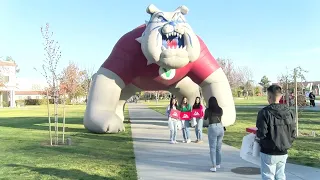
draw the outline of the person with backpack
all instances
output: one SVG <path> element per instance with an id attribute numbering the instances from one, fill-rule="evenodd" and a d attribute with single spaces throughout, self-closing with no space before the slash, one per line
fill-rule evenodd
<path id="1" fill-rule="evenodd" d="M 293 142 L 296 136 L 296 126 L 295 117 L 291 109 L 285 104 L 280 104 L 279 102 L 282 96 L 282 90 L 280 86 L 276 85 L 272 85 L 267 88 L 267 92 L 269 105 L 265 107 L 258 112 L 256 124 L 257 130 L 256 134 L 258 141 L 260 145 L 261 171 L 262 180 L 272 180 L 270 179 L 285 180 L 286 178 L 285 171 L 285 167 L 288 156 L 288 149 L 291 148 Z"/>
<path id="2" fill-rule="evenodd" d="M 315 96 L 313 92 L 311 91 L 309 94 L 310 106 L 316 107 L 315 106 Z"/>

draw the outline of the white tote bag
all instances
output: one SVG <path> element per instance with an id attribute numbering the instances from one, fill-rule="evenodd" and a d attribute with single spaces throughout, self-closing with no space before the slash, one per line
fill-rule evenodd
<path id="1" fill-rule="evenodd" d="M 191 127 L 195 127 L 197 124 L 196 118 L 192 118 L 191 121 Z"/>
<path id="2" fill-rule="evenodd" d="M 181 130 L 182 128 L 182 121 L 181 120 L 177 120 L 177 130 Z"/>
<path id="3" fill-rule="evenodd" d="M 240 151 L 240 157 L 246 161 L 247 161 L 254 164 L 258 166 L 260 166 L 260 157 L 259 153 L 260 149 L 259 150 L 260 146 L 259 145 L 255 140 L 256 135 L 251 133 L 243 137 L 242 144 Z"/>

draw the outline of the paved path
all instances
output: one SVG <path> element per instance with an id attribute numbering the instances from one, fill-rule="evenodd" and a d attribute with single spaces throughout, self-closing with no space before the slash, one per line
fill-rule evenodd
<path id="1" fill-rule="evenodd" d="M 222 168 L 215 173 L 209 172 L 209 169 L 211 165 L 207 140 L 207 136 L 204 134 L 204 144 L 198 144 L 192 143 L 188 144 L 182 143 L 172 145 L 169 143 L 169 130 L 167 127 L 167 118 L 164 116 L 148 108 L 142 104 L 133 104 L 129 103 L 129 114 L 132 124 L 132 133 L 134 144 L 134 148 L 136 159 L 136 165 L 139 179 L 142 180 L 199 180 L 212 179 L 227 180 L 231 179 L 244 180 L 254 180 L 261 179 L 259 174 L 253 175 L 243 175 L 232 172 L 232 169 L 240 167 L 256 167 L 256 166 L 243 160 L 239 156 L 239 150 L 227 145 L 223 145 L 222 149 L 223 153 L 222 162 Z M 297 165 L 288 164 L 287 169 L 287 180 L 314 180 L 320 178 L 320 169 L 311 168 Z M 182 140 L 182 135 L 181 131 L 178 131 L 178 140 Z M 195 136 L 193 129 L 191 135 L 192 140 L 194 140 Z"/>

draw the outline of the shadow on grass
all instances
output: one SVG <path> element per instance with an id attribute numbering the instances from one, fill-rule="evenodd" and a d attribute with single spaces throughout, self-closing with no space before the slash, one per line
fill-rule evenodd
<path id="1" fill-rule="evenodd" d="M 46 117 L 4 117 L 6 118 L 1 117 L 0 120 L 0 126 L 4 127 L 17 128 L 27 129 L 42 130 L 48 131 L 48 127 L 47 122 L 48 124 L 48 118 Z M 66 118 L 66 122 L 67 126 L 66 127 L 66 132 L 88 132 L 86 129 L 82 128 L 78 128 L 68 127 L 68 125 L 76 124 L 83 125 L 82 122 L 82 118 L 77 118 L 71 117 L 73 118 Z M 62 118 L 60 118 L 58 123 L 62 123 Z M 54 122 L 54 118 L 52 118 L 51 122 L 53 123 Z M 52 123 L 52 130 L 54 128 Z"/>
<path id="2" fill-rule="evenodd" d="M 12 164 L 8 164 L 5 166 L 15 168 L 21 168 L 28 169 L 32 171 L 36 172 L 40 174 L 45 175 L 55 176 L 61 179 L 67 178 L 70 179 L 80 179 L 104 180 L 116 180 L 116 178 L 112 177 L 105 177 L 97 175 L 91 175 L 82 171 L 76 169 L 66 170 L 54 168 L 44 168 L 28 166 L 24 165 Z"/>

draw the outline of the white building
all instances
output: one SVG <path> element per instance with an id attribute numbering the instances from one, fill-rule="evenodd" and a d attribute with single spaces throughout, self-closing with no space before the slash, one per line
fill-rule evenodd
<path id="1" fill-rule="evenodd" d="M 0 91 L 0 107 L 4 106 L 3 105 L 3 102 L 10 103 L 10 107 L 15 107 L 15 99 L 16 79 L 16 70 L 17 66 L 16 66 L 15 62 L 7 61 L 0 61 L 0 76 L 1 80 Z"/>
<path id="2" fill-rule="evenodd" d="M 17 66 L 14 62 L 6 61 L 0 61 L 0 79 L 1 77 L 0 83 L 0 107 L 2 107 L 6 104 L 10 107 L 15 107 L 16 105 L 15 101 L 17 100 L 34 99 L 41 99 L 45 97 L 45 94 L 43 90 L 47 87 L 47 83 L 45 81 L 41 80 L 22 78 L 17 78 L 16 75 L 16 70 Z M 2 83 L 4 84 L 2 86 L 1 83 Z"/>
<path id="3" fill-rule="evenodd" d="M 43 90 L 47 87 L 47 83 L 44 81 L 35 79 L 21 78 L 17 78 L 16 83 L 16 87 L 15 98 L 16 100 L 35 99 L 41 99 L 45 98 L 46 94 Z"/>

